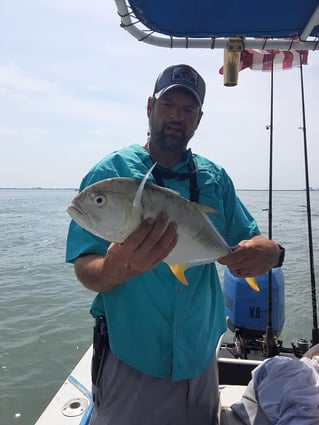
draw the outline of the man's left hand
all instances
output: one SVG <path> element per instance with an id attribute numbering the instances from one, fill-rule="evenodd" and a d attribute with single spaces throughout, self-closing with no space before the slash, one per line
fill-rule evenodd
<path id="1" fill-rule="evenodd" d="M 217 260 L 220 264 L 228 266 L 229 269 L 232 274 L 237 277 L 253 277 L 264 274 L 266 272 L 277 265 L 280 257 L 280 249 L 277 243 L 260 235 L 258 235 L 249 240 L 243 240 L 233 247 L 231 253 Z"/>

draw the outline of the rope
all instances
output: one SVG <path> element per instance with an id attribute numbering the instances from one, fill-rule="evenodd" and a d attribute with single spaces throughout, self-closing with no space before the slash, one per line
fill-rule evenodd
<path id="1" fill-rule="evenodd" d="M 79 424 L 80 425 L 88 425 L 92 413 L 93 407 L 93 401 L 91 392 L 73 376 L 71 374 L 68 378 L 68 380 L 86 396 L 89 400 L 89 405 L 85 411 L 83 415 Z"/>

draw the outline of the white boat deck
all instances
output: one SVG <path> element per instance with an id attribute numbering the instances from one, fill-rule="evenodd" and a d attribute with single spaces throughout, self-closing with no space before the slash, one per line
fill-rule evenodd
<path id="1" fill-rule="evenodd" d="M 233 403 L 238 402 L 241 398 L 247 386 L 240 386 L 235 385 L 233 386 L 226 386 L 223 388 L 221 388 L 220 395 L 220 425 L 243 425 L 243 423 L 233 412 L 230 407 Z"/>
<path id="2" fill-rule="evenodd" d="M 84 355 L 59 390 L 36 423 L 35 425 L 84 425 L 88 423 L 88 417 L 90 413 L 92 405 L 91 394 L 91 369 L 92 345 Z"/>
<path id="3" fill-rule="evenodd" d="M 89 348 L 51 401 L 38 420 L 35 425 L 87 425 L 88 423 L 92 407 L 91 390 L 91 369 L 92 345 Z M 240 400 L 243 393 L 246 387 L 239 385 L 223 385 L 220 392 L 221 398 L 220 412 L 221 420 L 220 425 L 242 425 L 242 422 L 233 413 L 230 408 L 231 404 Z M 233 359 L 223 359 L 225 361 L 237 362 Z"/>

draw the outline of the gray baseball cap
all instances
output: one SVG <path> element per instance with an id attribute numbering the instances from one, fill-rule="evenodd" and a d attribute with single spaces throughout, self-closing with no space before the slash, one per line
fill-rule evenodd
<path id="1" fill-rule="evenodd" d="M 167 68 L 159 75 L 156 81 L 154 89 L 153 96 L 158 99 L 160 97 L 166 92 L 171 89 L 177 87 L 182 87 L 190 91 L 194 96 L 198 102 L 201 108 L 204 101 L 206 87 L 205 82 L 198 72 L 195 69 L 188 65 L 182 64 L 178 65 L 174 65 Z"/>

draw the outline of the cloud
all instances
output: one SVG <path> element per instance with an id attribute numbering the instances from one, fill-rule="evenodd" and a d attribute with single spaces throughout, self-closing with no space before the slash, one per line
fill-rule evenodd
<path id="1" fill-rule="evenodd" d="M 8 184 L 14 180 L 15 184 L 43 186 L 76 185 L 90 166 L 106 153 L 132 143 L 144 144 L 147 129 L 146 98 L 151 94 L 156 76 L 165 67 L 174 63 L 188 63 L 197 68 L 207 82 L 207 93 L 204 109 L 204 117 L 191 145 L 194 150 L 225 166 L 233 178 L 237 187 L 266 187 L 269 141 L 269 133 L 265 128 L 270 119 L 270 74 L 246 70 L 240 73 L 238 87 L 225 88 L 218 70 L 224 60 L 222 50 L 196 49 L 165 49 L 140 43 L 121 28 L 115 5 L 112 1 L 98 0 L 91 2 L 84 0 L 31 0 L 18 6 L 17 0 L 8 3 L 0 17 L 4 47 L 0 63 L 0 90 L 1 182 Z M 274 77 L 274 132 L 275 160 L 281 170 L 276 175 L 276 185 L 284 187 L 303 187 L 303 180 L 295 174 L 296 164 L 302 155 L 302 134 L 298 128 L 302 123 L 298 69 L 285 72 L 277 72 Z M 317 116 L 319 90 L 317 79 L 319 67 L 319 55 L 315 52 L 309 55 L 309 65 L 304 67 L 309 156 L 315 186 L 319 186 L 319 171 L 315 164 L 315 144 L 318 139 Z M 31 164 L 27 173 L 11 173 L 15 163 L 13 144 L 22 168 L 24 162 Z"/>
<path id="2" fill-rule="evenodd" d="M 15 92 L 37 94 L 46 93 L 52 89 L 52 83 L 45 82 L 36 78 L 23 75 L 18 67 L 12 64 L 6 66 L 0 66 L 0 83 L 2 88 L 7 88 L 8 92 Z"/>
<path id="3" fill-rule="evenodd" d="M 87 98 L 79 92 L 76 94 L 70 92 L 57 83 L 26 74 L 18 67 L 14 65 L 0 66 L 0 84 L 2 97 L 22 111 L 38 112 L 42 113 L 52 113 L 66 117 L 80 118 L 87 120 L 93 119 L 103 121 L 107 115 L 107 101 L 94 100 Z"/>
<path id="4" fill-rule="evenodd" d="M 104 23 L 108 21 L 114 23 L 114 21 L 108 12 L 109 8 L 104 0 L 94 0 L 94 4 L 90 3 L 89 6 L 87 0 L 70 0 L 66 1 L 62 0 L 42 0 L 42 6 L 48 9 L 55 10 L 60 14 L 64 14 L 70 17 L 77 18 L 82 17 L 88 20 L 88 19 L 102 22 Z M 113 1 L 112 4 L 115 14 L 116 12 L 116 7 Z"/>

